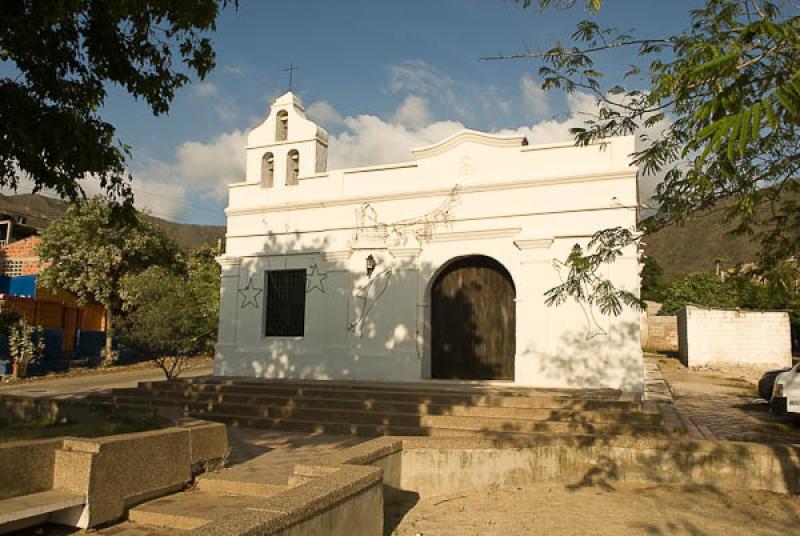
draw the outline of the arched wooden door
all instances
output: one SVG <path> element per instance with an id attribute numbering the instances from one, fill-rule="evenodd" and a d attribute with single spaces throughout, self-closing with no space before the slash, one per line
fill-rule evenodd
<path id="1" fill-rule="evenodd" d="M 512 380 L 514 376 L 515 334 L 515 288 L 509 272 L 496 260 L 483 256 L 471 256 L 454 261 L 441 272 L 433 283 L 431 291 L 431 334 L 432 338 L 431 377 L 438 379 L 493 379 Z"/>

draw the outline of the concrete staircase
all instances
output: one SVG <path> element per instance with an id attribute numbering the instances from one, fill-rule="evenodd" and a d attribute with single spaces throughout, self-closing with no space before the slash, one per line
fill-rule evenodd
<path id="1" fill-rule="evenodd" d="M 461 435 L 515 435 L 576 433 L 602 435 L 662 435 L 670 431 L 656 405 L 643 404 L 636 396 L 623 397 L 617 390 L 554 390 L 491 386 L 483 384 L 411 383 L 194 378 L 167 382 L 144 382 L 132 389 L 115 389 L 110 393 L 99 393 L 89 396 L 95 403 L 119 406 L 172 408 L 190 416 L 223 422 L 236 426 L 363 436 L 396 435 L 456 436 Z"/>

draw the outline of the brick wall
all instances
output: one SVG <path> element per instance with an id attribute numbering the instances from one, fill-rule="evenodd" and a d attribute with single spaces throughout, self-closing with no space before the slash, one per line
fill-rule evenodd
<path id="1" fill-rule="evenodd" d="M 5 260 L 10 261 L 22 261 L 22 270 L 20 275 L 38 275 L 40 268 L 39 256 L 34 251 L 41 241 L 41 237 L 37 236 L 33 236 L 25 239 L 14 242 L 0 249 Z"/>
<path id="2" fill-rule="evenodd" d="M 754 364 L 768 366 L 791 366 L 791 344 L 789 315 L 785 312 L 773 312 L 711 309 L 695 306 L 687 306 L 678 314 L 679 355 L 686 366 L 696 366 L 714 363 L 741 364 Z"/>
<path id="3" fill-rule="evenodd" d="M 678 339 L 677 316 L 648 316 L 646 320 L 647 322 L 647 338 L 643 345 L 643 350 L 658 352 L 677 352 L 679 348 Z"/>
<path id="4" fill-rule="evenodd" d="M 656 316 L 663 306 L 659 303 L 650 301 L 645 301 L 646 307 L 642 315 L 640 332 L 642 349 L 646 351 L 657 352 L 678 352 L 678 341 L 677 316 Z"/>

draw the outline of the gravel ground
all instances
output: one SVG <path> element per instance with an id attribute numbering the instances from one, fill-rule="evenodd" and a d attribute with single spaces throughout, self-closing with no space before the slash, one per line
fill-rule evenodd
<path id="1" fill-rule="evenodd" d="M 415 503 L 414 497 L 387 505 L 386 534 L 401 536 L 435 536 L 440 535 L 477 536 L 509 536 L 542 534 L 575 535 L 653 536 L 748 535 L 787 535 L 800 533 L 800 497 L 767 492 L 739 491 L 721 492 L 713 489 L 620 484 L 610 488 L 591 487 L 571 488 L 560 485 L 506 488 L 425 498 Z"/>

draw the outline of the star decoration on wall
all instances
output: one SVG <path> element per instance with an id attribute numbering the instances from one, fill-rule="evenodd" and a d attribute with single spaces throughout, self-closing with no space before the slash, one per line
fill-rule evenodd
<path id="1" fill-rule="evenodd" d="M 309 293 L 315 289 L 319 289 L 324 295 L 325 291 L 323 281 L 329 276 L 325 273 L 319 271 L 317 264 L 313 264 L 307 271 L 306 286 L 306 292 Z"/>
<path id="2" fill-rule="evenodd" d="M 245 308 L 251 305 L 255 308 L 259 307 L 258 299 L 264 289 L 253 287 L 253 278 L 251 276 L 246 287 L 238 290 L 243 299 L 241 306 L 241 308 Z"/>

